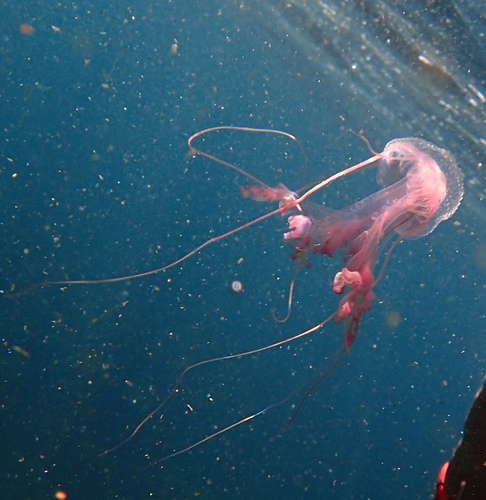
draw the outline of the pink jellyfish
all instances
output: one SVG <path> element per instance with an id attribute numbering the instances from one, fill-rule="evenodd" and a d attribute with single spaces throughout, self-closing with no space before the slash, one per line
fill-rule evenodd
<path id="1" fill-rule="evenodd" d="M 419 238 L 432 232 L 440 222 L 451 217 L 458 207 L 463 197 L 463 175 L 451 153 L 419 138 L 394 139 L 388 143 L 382 153 L 374 153 L 371 158 L 337 173 L 319 182 L 301 194 L 292 191 L 282 184 L 272 188 L 240 168 L 194 147 L 193 142 L 206 134 L 224 130 L 235 130 L 253 133 L 277 134 L 295 142 L 304 151 L 299 141 L 293 136 L 284 132 L 240 127 L 215 127 L 198 132 L 189 138 L 188 143 L 192 155 L 200 155 L 234 170 L 256 183 L 240 189 L 242 196 L 256 201 L 279 202 L 278 208 L 225 233 L 207 240 L 175 261 L 158 268 L 135 274 L 105 279 L 50 281 L 39 282 L 20 292 L 6 294 L 12 298 L 37 288 L 55 285 L 95 285 L 120 282 L 161 273 L 181 264 L 202 250 L 251 226 L 280 213 L 288 219 L 289 231 L 284 234 L 284 239 L 292 251 L 291 258 L 296 261 L 297 267 L 310 267 L 310 253 L 333 257 L 338 249 L 342 249 L 343 268 L 335 275 L 332 286 L 334 292 L 343 296 L 335 313 L 320 323 L 289 338 L 248 351 L 204 360 L 188 366 L 179 376 L 170 392 L 157 408 L 147 415 L 126 439 L 114 447 L 103 452 L 100 456 L 113 452 L 133 438 L 145 424 L 171 400 L 188 372 L 213 362 L 237 359 L 284 345 L 318 331 L 333 317 L 337 323 L 344 323 L 344 340 L 343 345 L 330 368 L 320 374 L 305 395 L 293 416 L 292 421 L 308 395 L 340 362 L 345 351 L 349 351 L 357 336 L 363 315 L 372 308 L 372 302 L 375 298 L 374 288 L 382 274 L 394 247 L 403 239 Z M 308 198 L 338 179 L 373 165 L 378 167 L 377 181 L 382 188 L 371 195 L 337 211 L 313 204 Z M 154 462 L 159 463 L 180 455 L 256 418 L 288 400 L 302 388 L 297 388 L 282 400 L 278 401 Z M 388 242 L 390 245 L 378 276 L 373 273 L 380 251 Z M 289 295 L 289 311 L 292 298 L 293 278 Z"/>
<path id="2" fill-rule="evenodd" d="M 344 344 L 348 350 L 356 338 L 363 315 L 372 308 L 372 302 L 376 297 L 373 289 L 377 282 L 373 272 L 379 252 L 386 242 L 395 235 L 396 241 L 390 246 L 390 252 L 402 238 L 419 238 L 432 232 L 439 223 L 453 215 L 463 198 L 463 175 L 450 152 L 420 138 L 406 138 L 390 140 L 382 153 L 323 181 L 300 197 L 281 184 L 276 188 L 252 185 L 242 188 L 242 196 L 258 201 L 271 201 L 280 200 L 283 215 L 288 217 L 289 231 L 283 237 L 293 252 L 291 257 L 300 266 L 310 267 L 309 253 L 332 257 L 339 248 L 345 249 L 342 255 L 344 266 L 334 277 L 333 289 L 336 294 L 346 293 L 340 302 L 335 317 L 335 321 L 344 323 Z M 367 197 L 338 211 L 326 209 L 326 216 L 312 215 L 317 212 L 323 213 L 323 208 L 313 209 L 313 205 L 306 201 L 309 195 L 338 178 L 376 162 L 379 166 L 377 180 L 382 189 Z M 380 276 L 388 259 L 387 255 Z"/>

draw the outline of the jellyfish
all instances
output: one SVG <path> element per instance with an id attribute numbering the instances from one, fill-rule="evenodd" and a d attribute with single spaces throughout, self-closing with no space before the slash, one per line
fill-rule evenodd
<path id="1" fill-rule="evenodd" d="M 451 153 L 421 138 L 404 138 L 391 140 L 380 154 L 371 149 L 371 157 L 296 192 L 292 191 L 283 184 L 271 187 L 244 170 L 193 146 L 194 141 L 209 133 L 227 130 L 280 135 L 297 144 L 306 158 L 302 145 L 295 137 L 285 132 L 237 127 L 215 127 L 198 132 L 188 139 L 191 156 L 201 156 L 232 169 L 253 182 L 240 190 L 243 197 L 258 202 L 278 203 L 278 207 L 240 226 L 205 241 L 176 260 L 159 268 L 133 274 L 104 279 L 47 281 L 35 284 L 22 291 L 7 293 L 6 296 L 15 297 L 45 286 L 92 285 L 122 282 L 165 272 L 181 264 L 206 248 L 274 216 L 281 215 L 287 219 L 288 228 L 283 237 L 291 252 L 290 257 L 296 264 L 289 291 L 288 307 L 290 312 L 295 275 L 298 269 L 311 267 L 311 255 L 319 255 L 334 259 L 337 252 L 341 250 L 342 268 L 335 275 L 331 285 L 334 293 L 342 297 L 335 311 L 320 323 L 275 343 L 243 352 L 203 360 L 186 367 L 177 378 L 171 390 L 161 403 L 141 421 L 125 440 L 100 454 L 102 456 L 115 451 L 133 438 L 145 424 L 175 396 L 185 376 L 191 371 L 210 363 L 239 359 L 288 344 L 318 331 L 332 320 L 344 326 L 344 340 L 329 366 L 320 370 L 292 416 L 292 421 L 313 389 L 337 367 L 356 339 L 364 315 L 371 309 L 376 296 L 374 290 L 384 272 L 393 250 L 402 240 L 420 238 L 430 233 L 443 221 L 451 217 L 459 206 L 463 196 L 463 175 Z M 380 190 L 337 211 L 310 201 L 310 197 L 339 179 L 369 167 L 377 167 L 377 180 Z M 301 385 L 280 400 L 161 458 L 152 464 L 163 462 L 184 453 L 266 413 L 271 409 L 286 402 L 305 386 Z M 388 248 L 378 273 L 374 272 L 380 254 L 384 248 Z M 234 281 L 232 287 L 234 293 L 243 290 L 241 283 Z"/>
<path id="2" fill-rule="evenodd" d="M 388 261 L 389 254 L 399 241 L 422 237 L 432 232 L 440 222 L 449 218 L 457 209 L 463 196 L 463 175 L 454 158 L 448 151 L 420 138 L 401 138 L 390 141 L 381 153 L 358 165 L 345 170 L 318 184 L 300 197 L 281 184 L 275 188 L 250 185 L 242 188 L 242 196 L 258 201 L 272 201 L 279 200 L 282 212 L 288 219 L 289 231 L 284 234 L 285 241 L 292 250 L 291 258 L 297 262 L 298 266 L 310 267 L 309 254 L 325 255 L 332 258 L 338 249 L 342 249 L 343 268 L 335 275 L 332 286 L 334 292 L 339 295 L 344 294 L 336 310 L 335 321 L 344 324 L 344 346 L 349 350 L 357 336 L 363 315 L 372 308 L 372 301 L 376 298 L 374 288 Z M 366 167 L 375 162 L 378 166 L 377 182 L 381 189 L 367 197 L 337 211 L 315 206 L 306 201 L 309 196 L 334 180 Z M 374 270 L 380 250 L 395 237 L 377 279 L 374 274 Z"/>

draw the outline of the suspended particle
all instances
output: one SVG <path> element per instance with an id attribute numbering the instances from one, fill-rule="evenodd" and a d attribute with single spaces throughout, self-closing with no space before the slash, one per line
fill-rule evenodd
<path id="1" fill-rule="evenodd" d="M 244 289 L 242 282 L 238 280 L 233 280 L 230 286 L 231 293 L 238 294 L 243 293 Z"/>

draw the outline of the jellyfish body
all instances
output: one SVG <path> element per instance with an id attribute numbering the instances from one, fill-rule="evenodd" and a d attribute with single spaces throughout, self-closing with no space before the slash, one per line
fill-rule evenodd
<path id="1" fill-rule="evenodd" d="M 363 199 L 338 211 L 328 211 L 324 216 L 314 215 L 311 205 L 306 202 L 291 208 L 291 215 L 286 214 L 290 230 L 284 236 L 286 242 L 293 251 L 291 257 L 301 266 L 310 267 L 309 254 L 318 254 L 333 257 L 338 249 L 343 249 L 342 255 L 344 266 L 335 276 L 332 287 L 336 294 L 345 294 L 339 304 L 335 318 L 337 323 L 344 322 L 344 343 L 348 350 L 356 338 L 363 315 L 372 308 L 372 302 L 376 297 L 373 290 L 376 283 L 374 269 L 380 250 L 391 237 L 396 236 L 397 240 L 420 237 L 432 232 L 439 223 L 452 215 L 459 205 L 463 195 L 463 175 L 451 154 L 427 141 L 417 138 L 391 140 L 376 160 L 379 166 L 377 180 L 382 189 Z M 268 200 L 275 199 L 275 194 L 292 193 L 279 184 L 278 192 L 268 196 Z M 258 193 L 258 199 L 264 199 L 261 189 Z M 246 188 L 246 197 L 251 192 L 251 188 Z"/>

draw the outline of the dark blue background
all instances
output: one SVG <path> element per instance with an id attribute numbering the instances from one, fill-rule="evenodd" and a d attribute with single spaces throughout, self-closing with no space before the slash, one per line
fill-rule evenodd
<path id="1" fill-rule="evenodd" d="M 209 248 L 168 272 L 140 280 L 100 286 L 46 287 L 0 303 L 1 339 L 0 490 L 5 498 L 53 498 L 57 490 L 67 491 L 69 498 L 271 498 L 429 498 L 438 471 L 459 438 L 465 416 L 484 373 L 485 247 L 481 198 L 485 176 L 476 165 L 461 163 L 461 145 L 447 141 L 439 145 L 451 149 L 467 175 L 466 200 L 455 216 L 426 237 L 397 246 L 378 288 L 373 311 L 366 316 L 351 355 L 313 392 L 290 427 L 285 429 L 298 397 L 251 422 L 167 462 L 145 468 L 153 462 L 285 397 L 332 357 L 342 342 L 342 328 L 332 325 L 306 339 L 250 357 L 202 366 L 187 375 L 178 394 L 127 445 L 99 459 L 97 455 L 124 440 L 167 394 L 179 373 L 193 362 L 265 346 L 309 328 L 334 312 L 338 302 L 329 285 L 340 266 L 339 259 L 314 259 L 312 270 L 298 274 L 293 313 L 287 324 L 275 323 L 271 310 L 283 315 L 293 265 L 283 241 L 284 220 L 276 217 Z M 145 271 L 171 262 L 208 239 L 263 214 L 267 206 L 240 199 L 241 176 L 205 160 L 187 158 L 187 138 L 199 129 L 222 124 L 284 129 L 302 139 L 309 159 L 308 180 L 338 171 L 369 156 L 366 146 L 348 131 L 362 129 L 377 148 L 396 137 L 423 133 L 418 125 L 394 115 L 392 96 L 388 116 L 380 115 L 351 88 L 352 74 L 310 64 L 305 51 L 281 25 L 258 12 L 258 2 L 158 2 L 136 6 L 128 2 L 67 3 L 19 2 L 5 10 L 0 24 L 2 153 L 0 179 L 1 288 L 19 290 L 44 280 L 104 278 Z M 213 136 L 204 144 L 211 152 L 252 172 L 270 185 L 281 182 L 298 189 L 302 162 L 298 148 L 278 138 L 227 133 Z M 338 209 L 377 189 L 372 171 L 339 182 L 323 195 L 329 205 Z M 243 281 L 245 293 L 233 296 L 228 288 L 234 278 Z M 387 314 L 400 313 L 399 327 L 388 326 Z M 19 33 L 21 23 L 29 23 L 35 30 L 30 37 Z"/>

